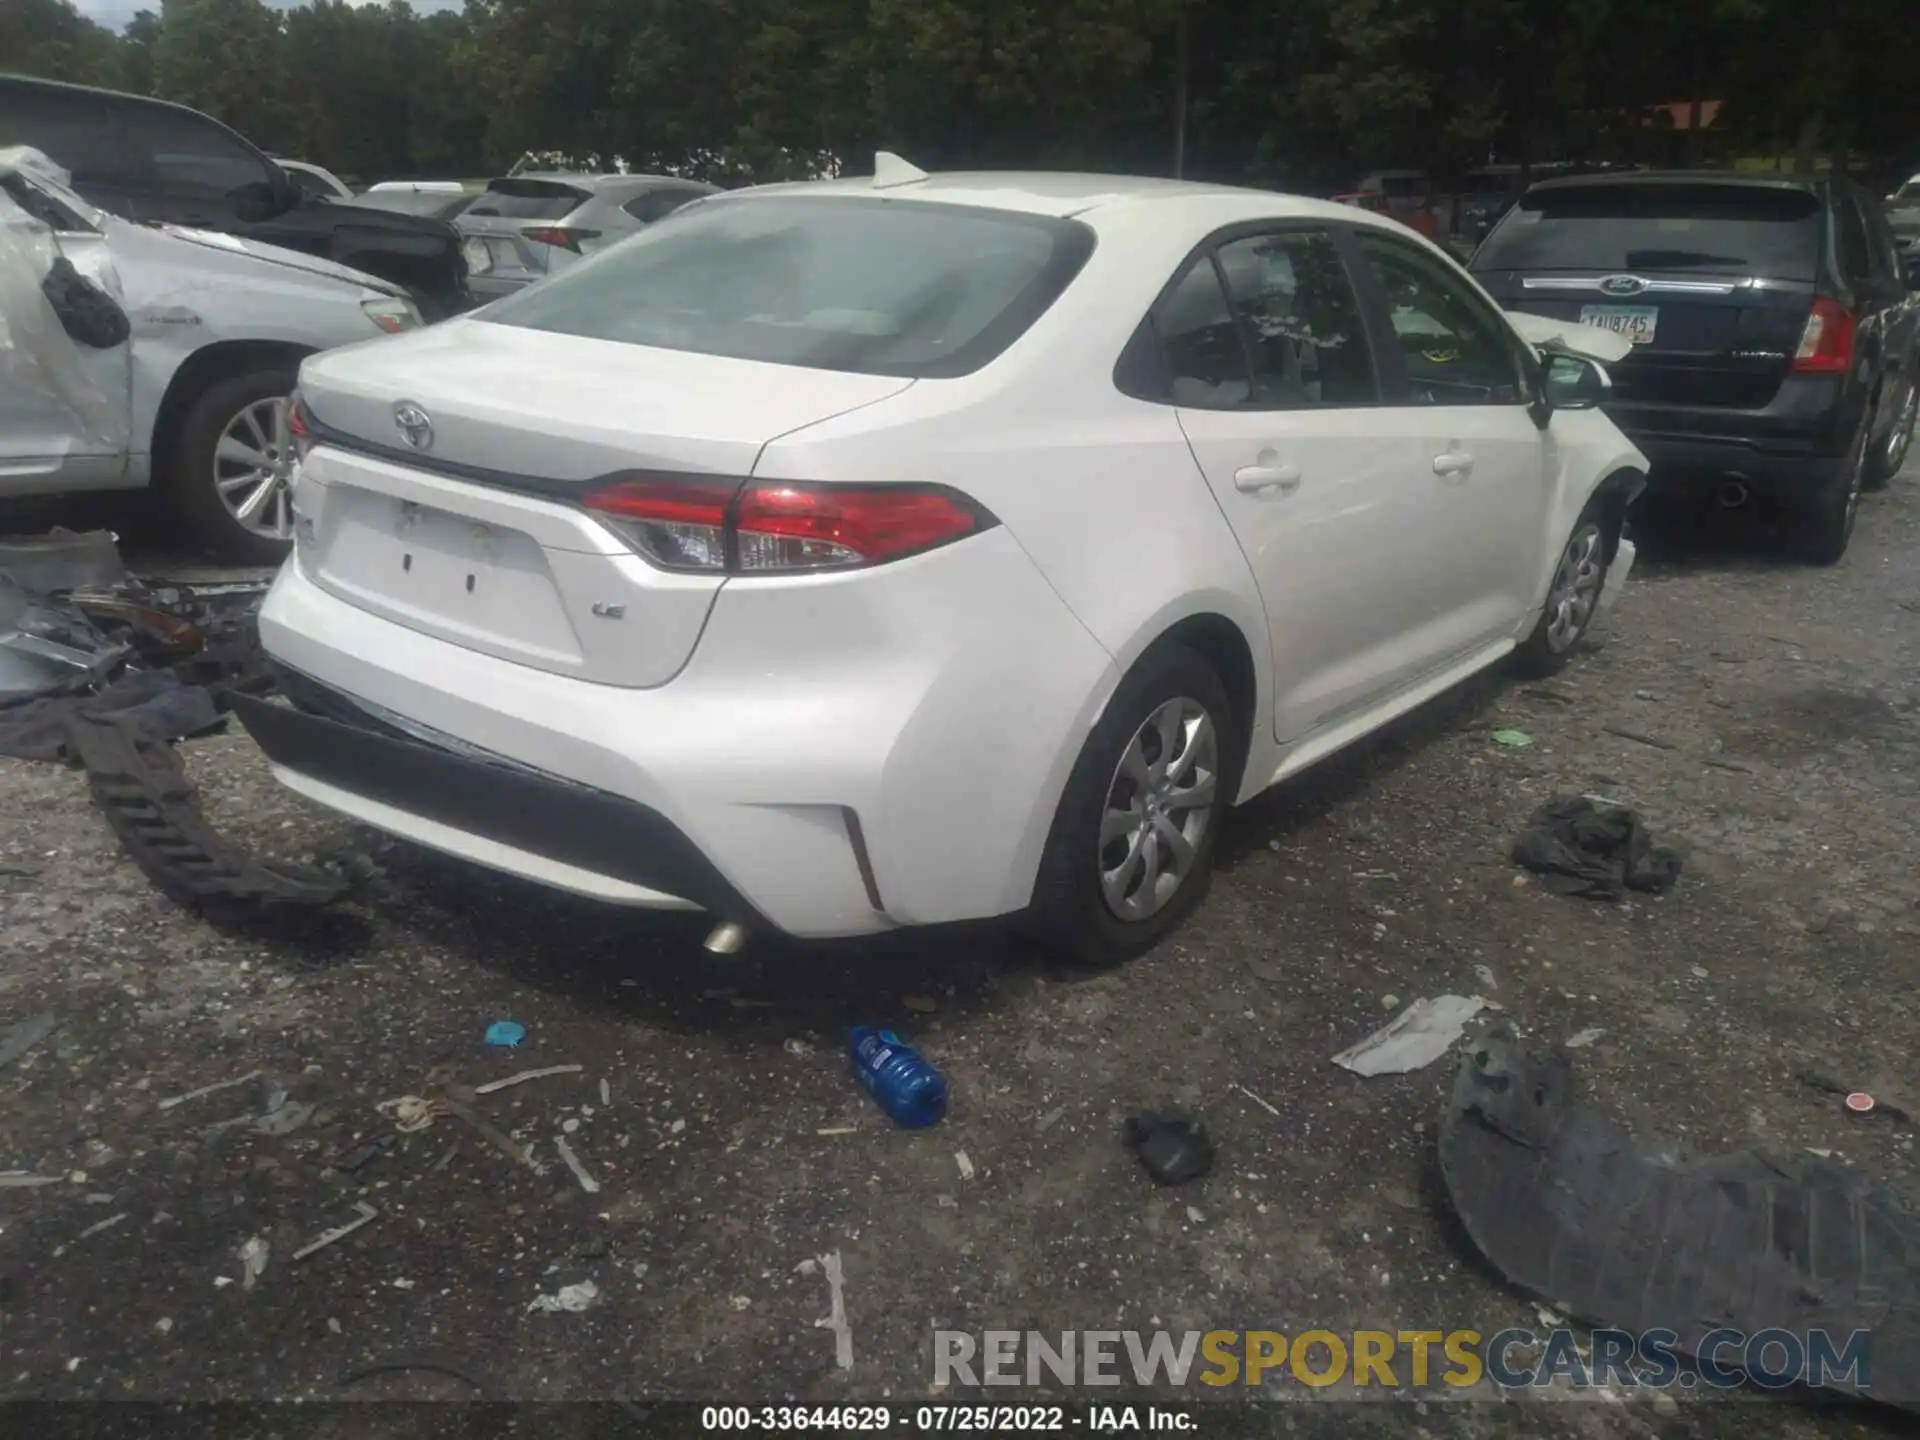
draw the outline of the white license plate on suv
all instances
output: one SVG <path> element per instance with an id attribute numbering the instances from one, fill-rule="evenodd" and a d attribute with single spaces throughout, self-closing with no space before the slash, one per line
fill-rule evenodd
<path id="1" fill-rule="evenodd" d="M 1579 323 L 1608 329 L 1624 336 L 1637 345 L 1652 343 L 1655 336 L 1658 313 L 1657 307 L 1638 307 L 1589 305 L 1582 308 L 1579 317 Z"/>

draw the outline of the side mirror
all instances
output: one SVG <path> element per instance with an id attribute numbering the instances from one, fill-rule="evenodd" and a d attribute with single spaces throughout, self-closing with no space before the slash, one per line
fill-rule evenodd
<path id="1" fill-rule="evenodd" d="M 1533 412 L 1536 422 L 1544 427 L 1553 411 L 1591 410 L 1600 407 L 1611 395 L 1612 381 L 1604 366 L 1589 357 L 1551 350 L 1546 355 Z"/>
<path id="2" fill-rule="evenodd" d="M 227 192 L 226 198 L 235 216 L 243 223 L 252 224 L 267 220 L 289 208 L 284 197 L 275 185 L 263 180 L 237 186 Z"/>

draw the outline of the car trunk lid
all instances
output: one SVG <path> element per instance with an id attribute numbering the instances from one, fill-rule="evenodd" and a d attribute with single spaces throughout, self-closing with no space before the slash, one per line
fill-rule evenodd
<path id="1" fill-rule="evenodd" d="M 1545 189 L 1528 194 L 1476 254 L 1472 268 L 1489 290 L 1508 309 L 1617 329 L 1635 342 L 1632 352 L 1612 368 L 1618 402 L 1737 409 L 1763 409 L 1788 374 L 1816 293 L 1825 230 L 1819 200 L 1805 188 L 1647 181 Z"/>
<path id="2" fill-rule="evenodd" d="M 746 477 L 768 439 L 900 392 L 911 380 L 778 366 L 461 320 L 369 347 L 318 357 L 302 369 L 301 392 L 313 434 L 298 477 L 297 563 L 315 583 L 358 607 L 461 646 L 556 673 L 618 686 L 647 687 L 670 681 L 691 655 L 722 577 L 666 572 L 650 566 L 578 504 L 600 479 L 636 471 Z"/>

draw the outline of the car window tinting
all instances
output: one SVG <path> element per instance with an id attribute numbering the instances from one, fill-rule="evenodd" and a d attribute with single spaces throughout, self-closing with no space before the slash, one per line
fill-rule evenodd
<path id="1" fill-rule="evenodd" d="M 1418 404 L 1457 405 L 1519 403 L 1527 397 L 1515 346 L 1497 315 L 1439 261 L 1409 246 L 1383 236 L 1364 234 L 1359 237 L 1360 250 L 1382 290 L 1413 401 Z"/>
<path id="2" fill-rule="evenodd" d="M 1851 196 L 1843 192 L 1836 192 L 1834 205 L 1837 241 L 1837 256 L 1842 275 L 1850 281 L 1856 282 L 1870 278 L 1872 271 L 1872 261 L 1865 224 Z"/>
<path id="3" fill-rule="evenodd" d="M 1161 341 L 1170 388 L 1167 398 L 1175 404 L 1197 408 L 1236 409 L 1247 405 L 1253 394 L 1248 355 L 1210 252 L 1195 258 L 1170 292 L 1155 307 L 1152 321 Z"/>
<path id="4" fill-rule="evenodd" d="M 1323 232 L 1300 231 L 1251 236 L 1222 245 L 1217 252 L 1233 309 L 1242 326 L 1253 363 L 1252 409 L 1287 409 L 1377 402 L 1378 392 L 1359 307 L 1331 237 Z"/>
<path id="5" fill-rule="evenodd" d="M 1820 200 L 1809 191 L 1746 185 L 1613 183 L 1532 191 L 1523 197 L 1474 255 L 1474 270 L 1564 270 L 1606 273 L 1663 270 L 1727 271 L 1781 279 L 1814 279 L 1821 250 Z"/>
<path id="6" fill-rule="evenodd" d="M 481 317 L 490 322 L 682 351 L 857 373 L 933 378 L 971 373 L 1004 351 L 1048 308 L 1078 272 L 1094 246 L 1092 231 L 1072 220 L 927 202 L 778 196 L 705 202 L 497 305 Z"/>
<path id="7" fill-rule="evenodd" d="M 71 174 L 75 189 L 91 184 L 126 185 L 129 180 L 122 144 L 121 119 L 117 106 L 62 93 L 44 93 L 27 86 L 0 90 L 0 149 L 17 145 L 35 147 Z"/>
<path id="8" fill-rule="evenodd" d="M 588 192 L 566 184 L 541 180 L 506 178 L 492 181 L 465 213 L 473 216 L 523 220 L 551 220 L 563 218 L 588 198 Z"/>
<path id="9" fill-rule="evenodd" d="M 194 115 L 158 106 L 143 109 L 129 129 L 135 146 L 151 155 L 152 175 L 163 192 L 193 199 L 222 200 L 242 186 L 269 184 L 269 173 L 263 160 L 217 126 Z"/>
<path id="10" fill-rule="evenodd" d="M 702 192 L 673 188 L 663 188 L 645 192 L 625 202 L 622 209 L 634 218 L 648 224 L 658 221 L 697 198 Z"/>

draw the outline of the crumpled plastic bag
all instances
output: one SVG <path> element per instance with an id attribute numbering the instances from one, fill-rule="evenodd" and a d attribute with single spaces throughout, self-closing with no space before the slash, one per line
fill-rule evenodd
<path id="1" fill-rule="evenodd" d="M 41 284 L 42 292 L 68 336 L 77 343 L 96 349 L 109 349 L 127 342 L 131 332 L 130 321 L 117 302 L 90 279 L 80 274 L 68 259 L 60 256 Z"/>
<path id="2" fill-rule="evenodd" d="M 1540 807 L 1515 843 L 1511 856 L 1516 863 L 1541 876 L 1544 887 L 1559 894 L 1618 901 L 1629 890 L 1665 895 L 1678 880 L 1683 860 L 1674 850 L 1656 846 L 1636 812 L 1622 808 L 1601 809 L 1584 797 L 1561 796 Z"/>

